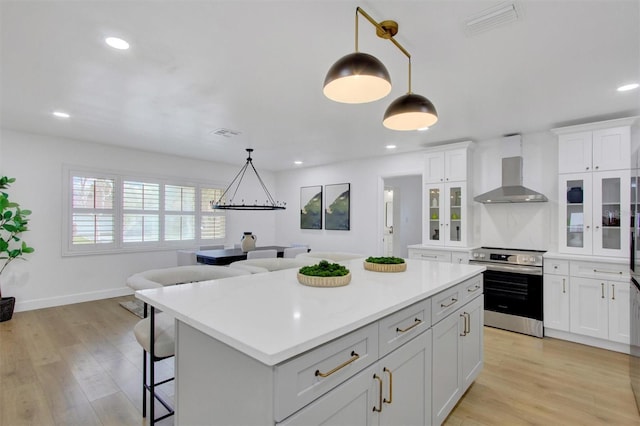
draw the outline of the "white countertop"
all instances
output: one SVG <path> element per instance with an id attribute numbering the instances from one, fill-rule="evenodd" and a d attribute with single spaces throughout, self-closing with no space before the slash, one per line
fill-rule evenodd
<path id="1" fill-rule="evenodd" d="M 543 256 L 543 258 L 551 259 L 574 260 L 579 261 L 594 262 L 598 262 L 614 264 L 629 264 L 629 259 L 621 257 L 611 257 L 588 255 L 568 254 L 564 253 L 552 252 L 546 252 Z"/>
<path id="2" fill-rule="evenodd" d="M 469 252 L 474 249 L 479 247 L 478 246 L 462 247 L 439 246 L 439 245 L 416 244 L 406 246 L 410 249 L 416 249 L 437 250 L 455 252 Z"/>
<path id="3" fill-rule="evenodd" d="M 363 270 L 362 258 L 345 263 L 352 273 L 351 283 L 345 287 L 325 288 L 310 287 L 299 284 L 296 277 L 297 268 L 251 275 L 137 291 L 136 297 L 158 308 L 181 321 L 267 365 L 274 365 L 372 322 L 485 271 L 483 266 L 407 260 L 407 271 L 400 273 L 380 273 Z"/>

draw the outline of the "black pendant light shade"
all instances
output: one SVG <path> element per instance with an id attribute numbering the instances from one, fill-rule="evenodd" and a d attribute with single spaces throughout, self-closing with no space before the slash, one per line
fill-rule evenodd
<path id="1" fill-rule="evenodd" d="M 365 103 L 375 101 L 384 97 L 391 91 L 391 78 L 384 64 L 375 57 L 369 54 L 359 52 L 355 52 L 340 58 L 329 70 L 325 78 L 323 94 L 332 100 L 344 103 Z"/>
<path id="2" fill-rule="evenodd" d="M 438 116 L 434 105 L 425 96 L 409 93 L 398 98 L 391 103 L 384 114 L 383 125 L 388 128 L 394 130 L 406 131 L 427 128 L 435 124 L 438 120 Z"/>

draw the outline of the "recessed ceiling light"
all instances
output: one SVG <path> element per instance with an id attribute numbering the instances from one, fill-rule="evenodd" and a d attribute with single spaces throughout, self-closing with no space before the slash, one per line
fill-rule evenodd
<path id="1" fill-rule="evenodd" d="M 293 164 L 298 165 L 302 165 L 303 163 L 303 161 L 297 160 L 293 162 L 295 163 Z"/>
<path id="2" fill-rule="evenodd" d="M 630 83 L 632 84 L 627 84 L 619 87 L 618 86 L 617 91 L 621 91 L 620 92 L 633 90 L 639 87 L 640 85 L 637 83 Z"/>
<path id="3" fill-rule="evenodd" d="M 70 115 L 67 113 L 60 111 L 55 111 L 51 114 L 54 115 L 55 117 L 62 118 L 70 118 Z"/>
<path id="4" fill-rule="evenodd" d="M 115 37 L 108 37 L 104 40 L 108 45 L 116 49 L 121 50 L 125 50 L 129 49 L 129 43 L 126 41 L 122 39 Z"/>
<path id="5" fill-rule="evenodd" d="M 387 145 L 386 144 L 386 149 L 394 149 L 398 146 L 391 144 Z"/>
<path id="6" fill-rule="evenodd" d="M 424 128 L 419 128 L 418 131 L 426 131 L 430 128 L 428 127 L 422 127 Z"/>

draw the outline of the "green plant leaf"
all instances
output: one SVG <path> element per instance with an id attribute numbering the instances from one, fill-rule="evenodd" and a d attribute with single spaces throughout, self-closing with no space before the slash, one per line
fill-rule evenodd
<path id="1" fill-rule="evenodd" d="M 3 226 L 4 229 L 12 233 L 16 231 L 17 228 L 13 225 L 8 223 L 5 223 Z"/>

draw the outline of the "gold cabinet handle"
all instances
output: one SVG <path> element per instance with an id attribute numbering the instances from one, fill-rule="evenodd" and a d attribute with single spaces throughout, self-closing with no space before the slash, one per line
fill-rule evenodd
<path id="1" fill-rule="evenodd" d="M 320 370 L 316 370 L 315 372 L 315 376 L 319 376 L 324 378 L 327 377 L 341 369 L 350 364 L 358 359 L 359 359 L 359 355 L 353 351 L 351 353 L 351 358 L 348 360 L 329 371 L 325 373 L 320 372 Z"/>
<path id="2" fill-rule="evenodd" d="M 605 299 L 603 298 L 605 298 L 604 289 L 604 283 L 601 283 L 601 289 L 602 293 L 601 298 Z"/>
<path id="3" fill-rule="evenodd" d="M 612 300 L 615 300 L 615 284 L 612 284 Z"/>
<path id="4" fill-rule="evenodd" d="M 420 318 L 415 318 L 414 321 L 414 323 L 410 326 L 404 329 L 396 328 L 396 332 L 403 333 L 408 331 L 412 329 L 422 323 L 422 320 L 418 319 Z"/>
<path id="5" fill-rule="evenodd" d="M 450 303 L 446 304 L 441 304 L 441 308 L 446 308 L 451 306 L 456 303 L 457 303 L 458 299 L 452 298 Z"/>
<path id="6" fill-rule="evenodd" d="M 471 288 L 471 287 L 466 290 L 471 293 L 476 291 L 482 287 L 478 285 L 475 285 L 475 286 Z"/>
<path id="7" fill-rule="evenodd" d="M 388 373 L 389 377 L 389 397 L 388 401 L 386 398 L 382 401 L 385 403 L 391 404 L 392 402 L 393 385 L 393 381 L 392 372 L 388 368 L 384 367 L 382 371 Z"/>
<path id="8" fill-rule="evenodd" d="M 603 269 L 597 270 L 599 269 L 593 269 L 593 272 L 596 273 L 600 273 L 613 274 L 622 275 L 623 273 L 622 271 L 606 270 L 601 270 Z"/>
<path id="9" fill-rule="evenodd" d="M 374 374 L 373 378 L 379 381 L 379 403 L 378 401 L 379 408 L 377 408 L 374 404 L 373 411 L 376 412 L 381 412 L 382 410 L 382 401 L 383 383 L 381 378 L 376 374 Z"/>
<path id="10" fill-rule="evenodd" d="M 562 281 L 562 290 L 563 288 L 562 292 L 565 293 L 566 293 L 566 288 L 565 286 L 566 282 L 566 278 L 563 278 Z"/>
<path id="11" fill-rule="evenodd" d="M 463 330 L 460 336 L 466 336 L 467 334 L 466 329 L 467 331 L 467 324 L 466 317 L 465 313 L 461 313 L 460 316 L 463 320 Z"/>

